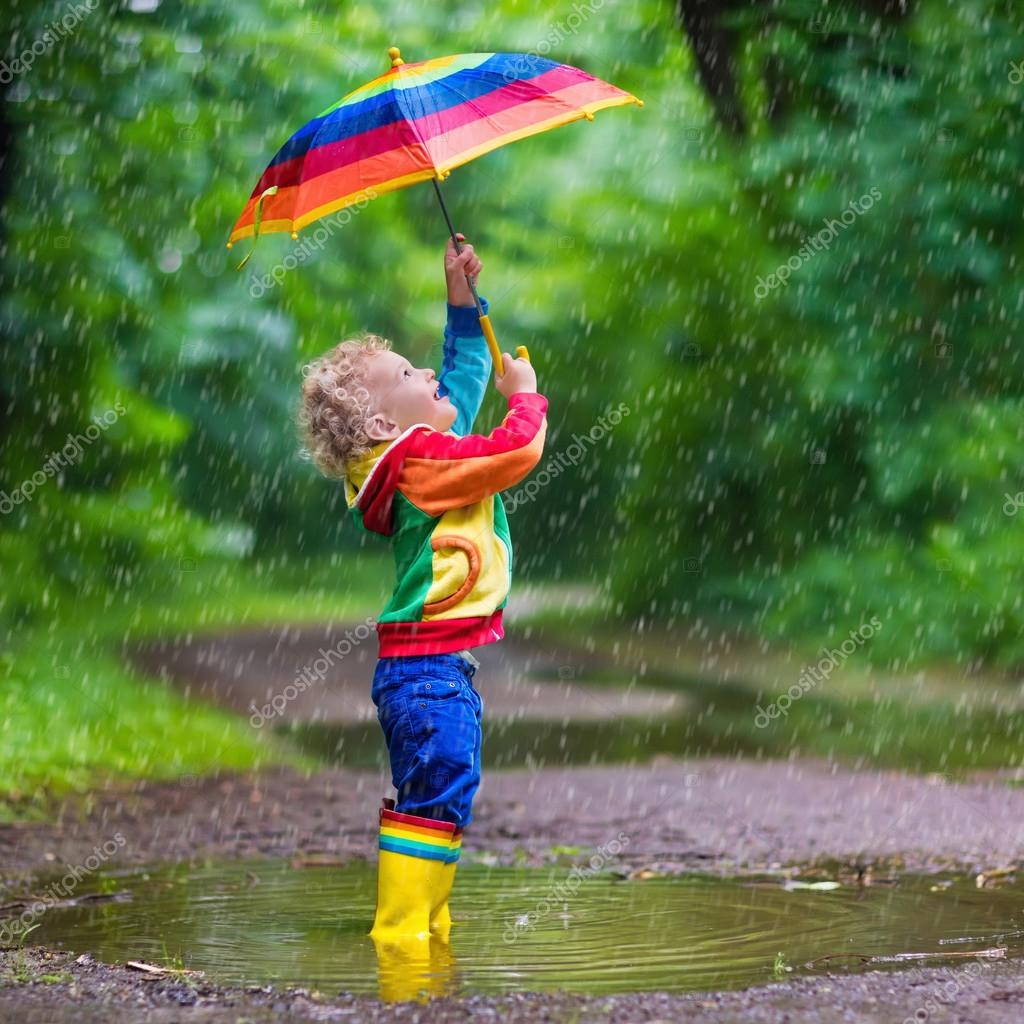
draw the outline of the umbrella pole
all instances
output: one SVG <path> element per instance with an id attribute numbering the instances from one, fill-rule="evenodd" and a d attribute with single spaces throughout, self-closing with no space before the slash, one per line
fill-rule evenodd
<path id="1" fill-rule="evenodd" d="M 471 291 L 476 306 L 481 329 L 486 340 L 495 367 L 500 377 L 504 375 L 504 364 L 489 317 L 485 314 L 475 285 L 470 276 L 466 274 L 466 279 Z M 438 180 L 435 176 L 432 182 L 449 230 L 456 252 L 461 253 L 462 249 L 439 187 Z M 525 355 L 525 348 L 521 347 L 517 349 L 517 355 Z"/>

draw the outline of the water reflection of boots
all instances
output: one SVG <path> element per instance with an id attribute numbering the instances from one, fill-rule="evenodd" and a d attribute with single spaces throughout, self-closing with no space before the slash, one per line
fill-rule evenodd
<path id="1" fill-rule="evenodd" d="M 434 936 L 423 938 L 416 936 L 407 936 L 386 941 L 374 939 L 378 963 L 379 998 L 385 1002 L 410 1001 L 425 1002 L 431 998 L 456 994 L 455 961 L 448 943 Z"/>
<path id="2" fill-rule="evenodd" d="M 456 995 L 458 987 L 456 972 L 457 963 L 448 941 L 432 935 L 430 942 L 432 995 Z"/>

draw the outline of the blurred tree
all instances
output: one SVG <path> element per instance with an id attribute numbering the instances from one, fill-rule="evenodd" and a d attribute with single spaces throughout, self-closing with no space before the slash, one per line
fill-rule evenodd
<path id="1" fill-rule="evenodd" d="M 747 128 L 747 118 L 740 95 L 739 62 L 741 48 L 753 38 L 770 36 L 772 28 L 790 22 L 818 35 L 813 54 L 816 58 L 832 55 L 850 39 L 842 24 L 857 15 L 861 27 L 869 27 L 880 54 L 913 7 L 908 0 L 854 0 L 843 6 L 830 7 L 826 2 L 812 10 L 805 4 L 785 4 L 770 0 L 677 0 L 677 15 L 692 48 L 701 84 L 713 106 L 718 122 L 736 136 L 745 135 Z M 793 77 L 775 51 L 763 55 L 762 69 L 766 92 L 764 115 L 769 121 L 779 122 L 805 87 L 805 76 Z M 891 65 L 889 73 L 898 74 L 903 69 Z"/>

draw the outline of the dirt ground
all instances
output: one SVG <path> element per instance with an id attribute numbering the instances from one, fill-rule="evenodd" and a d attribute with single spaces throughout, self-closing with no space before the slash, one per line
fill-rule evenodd
<path id="1" fill-rule="evenodd" d="M 377 720 L 369 690 L 377 655 L 376 633 L 363 621 L 327 626 L 297 625 L 181 637 L 139 645 L 125 653 L 148 674 L 187 689 L 191 696 L 221 705 L 246 717 L 263 714 L 279 725 L 307 722 L 353 723 Z M 501 643 L 490 645 L 480 654 L 481 668 L 476 679 L 484 699 L 487 722 L 505 719 L 596 721 L 619 718 L 676 714 L 684 710 L 684 695 L 634 685 L 621 689 L 589 685 L 580 678 L 586 670 L 606 663 L 599 656 L 556 645 L 539 645 L 508 636 Z"/>
<path id="2" fill-rule="evenodd" d="M 545 864 L 554 845 L 599 845 L 624 830 L 631 840 L 619 859 L 623 864 L 675 871 L 743 872 L 828 858 L 857 863 L 896 859 L 906 870 L 936 870 L 959 864 L 980 871 L 1017 862 L 1024 838 L 1024 791 L 995 776 L 958 785 L 940 776 L 919 777 L 896 772 L 853 771 L 821 762 L 703 760 L 686 762 L 657 758 L 648 764 L 503 770 L 485 772 L 464 841 L 465 853 L 488 852 L 500 863 Z M 347 857 L 373 858 L 377 836 L 377 808 L 392 789 L 384 773 L 330 769 L 307 776 L 291 770 L 112 787 L 66 803 L 56 821 L 0 826 L 0 882 L 60 864 L 76 865 L 117 831 L 127 840 L 116 858 L 122 863 L 325 852 Z"/>
<path id="3" fill-rule="evenodd" d="M 152 978 L 128 967 L 99 965 L 89 956 L 31 950 L 21 953 L 0 952 L 0 1021 L 22 1024 L 105 1024 L 113 1019 L 124 1024 L 243 1024 L 282 1021 L 302 1022 L 347 1021 L 419 1024 L 425 1020 L 451 1022 L 499 1020 L 506 1024 L 620 1022 L 662 1024 L 684 1020 L 696 1024 L 838 1024 L 853 1021 L 875 1024 L 966 1022 L 973 1024 L 1007 1024 L 1024 1019 L 1024 964 L 995 963 L 989 967 L 920 969 L 910 972 L 811 977 L 734 992 L 707 994 L 641 993 L 594 997 L 562 993 L 432 999 L 427 1005 L 414 1002 L 384 1003 L 372 998 L 266 987 L 241 989 L 213 986 L 200 979 Z"/>

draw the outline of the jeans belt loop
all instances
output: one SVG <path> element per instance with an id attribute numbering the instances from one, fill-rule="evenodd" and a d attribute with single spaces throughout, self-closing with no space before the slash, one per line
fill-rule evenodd
<path id="1" fill-rule="evenodd" d="M 478 660 L 472 655 L 468 649 L 464 649 L 456 653 L 475 668 L 479 668 L 480 664 Z"/>

